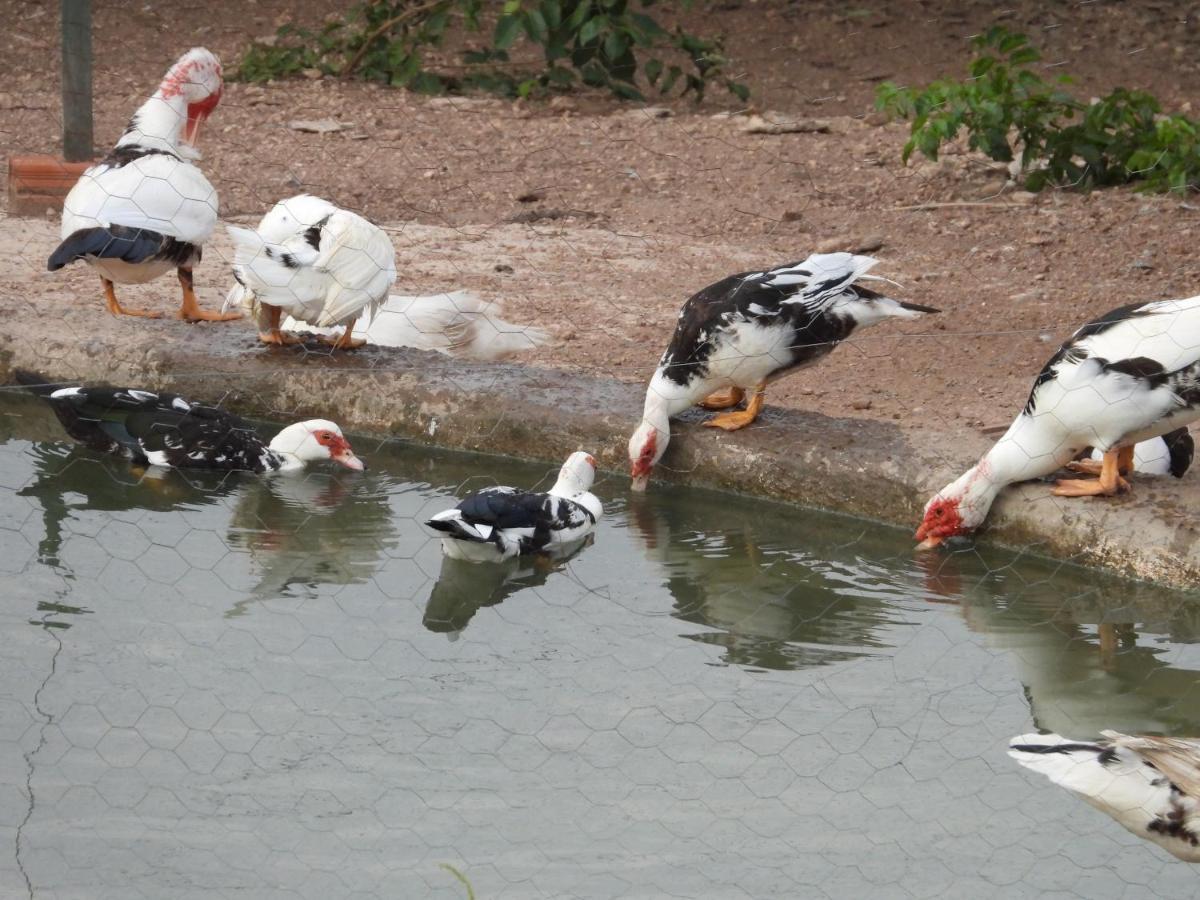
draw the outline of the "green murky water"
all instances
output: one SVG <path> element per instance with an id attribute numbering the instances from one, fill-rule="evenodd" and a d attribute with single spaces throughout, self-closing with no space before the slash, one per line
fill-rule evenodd
<path id="1" fill-rule="evenodd" d="M 1036 725 L 1086 738 L 1104 727 L 1200 735 L 1200 601 L 1105 578 L 1091 572 L 989 550 L 918 559 L 905 532 L 723 495 L 657 488 L 635 503 L 615 476 L 597 485 L 607 513 L 592 543 L 567 560 L 479 567 L 447 560 L 420 522 L 466 491 L 492 483 L 549 484 L 548 468 L 356 440 L 369 473 L 314 471 L 295 479 L 174 473 L 140 479 L 124 464 L 70 448 L 41 406 L 0 394 L 0 897 L 465 897 L 465 888 L 441 863 L 463 871 L 479 897 L 852 897 L 1185 896 L 1195 891 L 1195 873 L 1008 761 L 1005 740 Z"/>

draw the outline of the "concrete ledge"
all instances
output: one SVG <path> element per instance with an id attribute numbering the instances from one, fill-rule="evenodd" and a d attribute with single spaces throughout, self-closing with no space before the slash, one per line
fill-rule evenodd
<path id="1" fill-rule="evenodd" d="M 187 327 L 163 321 L 123 323 L 115 341 L 111 327 L 100 337 L 36 343 L 0 334 L 0 380 L 9 384 L 13 367 L 30 368 L 54 380 L 117 383 L 173 390 L 209 401 L 222 401 L 237 412 L 281 420 L 323 416 L 359 434 L 552 462 L 581 447 L 594 452 L 605 470 L 624 474 L 626 438 L 640 417 L 642 393 L 640 386 L 569 373 L 508 365 L 460 363 L 431 353 L 373 348 L 333 358 L 324 350 L 262 348 L 248 329 L 236 325 Z M 759 424 L 731 435 L 680 422 L 658 477 L 677 482 L 728 490 L 861 516 L 913 530 L 927 497 L 970 465 L 989 444 L 978 434 L 908 428 L 886 422 L 832 418 L 800 411 L 769 408 Z M 1008 490 L 995 507 L 984 540 L 1178 587 L 1200 585 L 1200 536 L 1194 511 L 1200 508 L 1200 479 L 1194 471 L 1183 480 L 1137 478 L 1133 494 L 1110 501 L 1053 499 L 1044 485 L 1032 484 Z"/>

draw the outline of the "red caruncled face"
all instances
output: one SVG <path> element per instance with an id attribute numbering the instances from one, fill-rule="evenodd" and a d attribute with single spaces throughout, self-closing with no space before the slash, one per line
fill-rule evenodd
<path id="1" fill-rule="evenodd" d="M 928 506 L 923 520 L 915 535 L 916 541 L 931 542 L 930 546 L 936 545 L 946 538 L 964 533 L 965 529 L 959 509 L 958 499 L 940 498 L 935 500 Z"/>
<path id="2" fill-rule="evenodd" d="M 216 92 L 210 95 L 200 102 L 189 104 L 187 108 L 187 122 L 185 127 L 183 139 L 185 143 L 194 146 L 199 139 L 200 127 L 218 105 L 222 95 L 222 89 L 218 88 Z"/>
<path id="3" fill-rule="evenodd" d="M 633 461 L 631 468 L 631 476 L 635 478 L 649 475 L 652 468 L 657 447 L 657 432 L 652 432 L 643 446 L 636 460 Z"/>
<path id="4" fill-rule="evenodd" d="M 348 441 L 341 435 L 328 430 L 321 430 L 312 434 L 317 442 L 328 449 L 330 458 L 346 467 L 361 471 L 363 467 L 362 462 L 355 455 Z"/>

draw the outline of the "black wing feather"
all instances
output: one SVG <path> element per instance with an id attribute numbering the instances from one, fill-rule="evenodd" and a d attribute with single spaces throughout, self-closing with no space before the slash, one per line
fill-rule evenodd
<path id="1" fill-rule="evenodd" d="M 271 453 L 249 423 L 232 413 L 188 401 L 180 395 L 106 386 L 62 388 L 54 395 L 43 385 L 29 385 L 30 389 L 47 400 L 70 436 L 93 450 L 123 455 L 143 463 L 148 462 L 147 453 L 163 453 L 168 463 L 174 467 L 261 471 L 273 466 Z M 26 375 L 27 382 L 42 378 Z"/>
<path id="2" fill-rule="evenodd" d="M 855 323 L 850 317 L 815 309 L 803 303 L 785 303 L 809 287 L 803 284 L 776 285 L 768 283 L 780 269 L 797 269 L 799 262 L 760 273 L 741 273 L 730 276 L 703 289 L 688 300 L 681 311 L 674 334 L 660 362 L 666 377 L 680 385 L 685 385 L 694 379 L 707 377 L 709 360 L 716 347 L 716 338 L 723 331 L 738 321 L 756 322 L 765 326 L 789 325 L 794 332 L 790 347 L 795 354 L 791 367 L 803 365 L 827 354 L 853 331 Z M 854 284 L 844 289 L 866 299 L 880 297 L 877 293 Z M 835 279 L 828 286 L 833 287 L 841 280 Z"/>

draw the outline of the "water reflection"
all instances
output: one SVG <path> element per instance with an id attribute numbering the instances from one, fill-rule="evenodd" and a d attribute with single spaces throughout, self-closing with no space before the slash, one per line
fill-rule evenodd
<path id="1" fill-rule="evenodd" d="M 662 565 L 666 588 L 674 600 L 675 617 L 715 629 L 689 638 L 722 647 L 727 663 L 765 669 L 792 669 L 829 664 L 885 651 L 894 645 L 890 628 L 912 621 L 901 573 L 887 559 L 894 551 L 894 543 L 873 557 L 878 542 L 853 525 L 849 531 L 825 528 L 809 532 L 803 527 L 812 514 L 764 504 L 756 508 L 740 500 L 716 509 L 712 497 L 675 491 L 667 503 L 657 496 L 649 503 L 635 497 L 628 510 L 630 523 L 648 557 Z"/>
<path id="2" fill-rule="evenodd" d="M 36 499 L 42 511 L 42 536 L 38 543 L 38 562 L 60 569 L 66 577 L 72 577 L 69 567 L 63 566 L 61 550 L 68 522 L 81 511 L 112 512 L 142 509 L 160 512 L 180 511 L 213 504 L 237 487 L 238 477 L 208 473 L 187 473 L 176 470 L 157 468 L 142 469 L 133 467 L 125 460 L 96 454 L 72 445 L 44 443 L 31 445 L 28 452 L 34 467 L 34 477 L 17 495 Z"/>
<path id="3" fill-rule="evenodd" d="M 313 593 L 320 585 L 364 584 L 374 576 L 385 549 L 395 543 L 395 530 L 387 496 L 394 482 L 386 477 L 364 477 L 351 473 L 312 471 L 297 477 L 267 477 L 248 480 L 238 497 L 227 530 L 228 544 L 248 553 L 256 582 L 247 594 L 226 612 L 227 617 L 242 616 L 250 606 L 265 599 Z"/>
<path id="4" fill-rule="evenodd" d="M 1008 651 L 1027 696 L 1037 727 L 1083 737 L 1096 735 L 1103 729 L 1171 734 L 1200 733 L 1200 598 L 1192 594 L 1109 578 L 1095 572 L 1036 559 L 1023 560 L 1018 567 L 1001 552 L 986 549 L 923 557 L 928 587 L 936 598 L 960 605 L 968 629 L 985 635 L 989 646 Z"/>
<path id="5" fill-rule="evenodd" d="M 518 593 L 543 586 L 552 574 L 560 572 L 594 540 L 590 533 L 585 540 L 568 549 L 565 555 L 538 554 L 513 558 L 500 562 L 472 562 L 443 556 L 440 572 L 427 602 L 422 622 L 429 631 L 445 634 L 451 640 L 456 640 L 480 608 L 496 605 Z"/>

